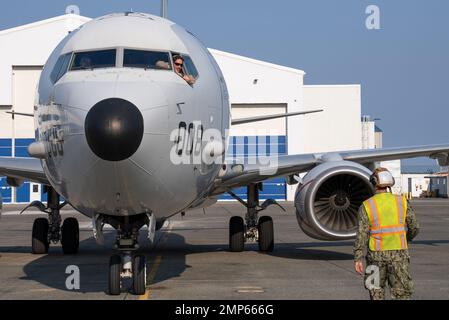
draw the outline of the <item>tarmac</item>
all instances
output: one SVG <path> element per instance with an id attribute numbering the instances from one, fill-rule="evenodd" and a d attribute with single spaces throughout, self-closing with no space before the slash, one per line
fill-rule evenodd
<path id="1" fill-rule="evenodd" d="M 108 268 L 115 231 L 111 229 L 105 230 L 106 242 L 104 246 L 98 246 L 93 238 L 90 219 L 71 209 L 62 211 L 63 218 L 70 216 L 78 218 L 80 223 L 80 249 L 78 255 L 63 255 L 60 245 L 51 245 L 48 255 L 31 255 L 31 230 L 34 219 L 43 215 L 35 211 L 29 211 L 19 216 L 20 206 L 5 206 L 0 224 L 0 299 L 12 300 L 31 299 L 97 299 L 142 300 L 231 299 L 235 300 L 268 299 L 316 299 L 366 300 L 369 296 L 363 286 L 363 279 L 353 271 L 352 241 L 328 242 L 311 239 L 301 231 L 297 223 L 293 204 L 289 202 L 282 203 L 288 212 L 283 212 L 274 205 L 262 213 L 272 216 L 275 224 L 275 248 L 272 253 L 266 254 L 258 252 L 257 244 L 246 244 L 246 251 L 239 253 L 228 252 L 228 220 L 233 215 L 244 215 L 244 207 L 235 202 L 220 202 L 204 210 L 191 210 L 184 217 L 175 216 L 156 234 L 156 244 L 151 248 L 142 231 L 140 239 L 141 250 L 148 258 L 147 293 L 141 296 L 134 295 L 125 288 L 120 296 L 110 296 L 106 295 Z M 439 199 L 426 199 L 411 201 L 422 230 L 410 246 L 412 275 L 415 283 L 414 299 L 449 299 L 449 200 Z M 66 272 L 66 268 L 71 265 L 78 266 L 80 274 L 79 289 L 69 290 L 65 283 L 70 274 Z"/>

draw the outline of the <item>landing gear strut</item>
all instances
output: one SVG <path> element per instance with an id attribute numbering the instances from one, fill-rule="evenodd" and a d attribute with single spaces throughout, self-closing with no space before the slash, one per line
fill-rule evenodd
<path id="1" fill-rule="evenodd" d="M 240 252 L 244 250 L 244 242 L 258 242 L 260 252 L 271 252 L 274 248 L 274 238 L 273 221 L 271 217 L 267 216 L 258 217 L 259 212 L 265 210 L 269 205 L 274 204 L 278 205 L 281 209 L 285 211 L 276 201 L 271 199 L 267 200 L 261 205 L 259 203 L 259 191 L 261 188 L 261 184 L 251 184 L 247 186 L 247 202 L 244 201 L 230 190 L 227 190 L 230 195 L 244 205 L 247 209 L 245 220 L 238 216 L 234 216 L 230 219 L 229 228 L 229 246 L 231 252 Z"/>
<path id="2" fill-rule="evenodd" d="M 48 214 L 48 218 L 38 218 L 33 222 L 32 237 L 32 254 L 44 254 L 48 252 L 50 242 L 57 243 L 61 240 L 62 247 L 64 254 L 74 254 L 78 252 L 79 244 L 79 227 L 77 219 L 73 218 L 69 218 L 65 219 L 61 229 L 61 220 L 60 209 L 67 203 L 60 204 L 60 196 L 53 188 L 49 187 L 47 188 L 48 198 L 48 204 L 47 208 L 42 202 L 35 201 L 21 211 L 23 212 L 30 207 L 36 207 L 41 211 Z"/>
<path id="3" fill-rule="evenodd" d="M 132 279 L 132 292 L 137 295 L 141 295 L 145 293 L 146 289 L 146 256 L 139 254 L 135 254 L 139 247 L 138 243 L 139 229 L 146 224 L 149 228 L 149 237 L 155 227 L 155 219 L 150 215 L 144 214 L 130 217 L 116 217 L 104 215 L 99 216 L 98 222 L 102 224 L 108 223 L 117 230 L 117 235 L 115 245 L 117 253 L 111 256 L 109 264 L 108 283 L 108 291 L 110 295 L 119 295 L 124 287 L 122 279 Z M 103 228 L 99 226 L 98 232 Z"/>

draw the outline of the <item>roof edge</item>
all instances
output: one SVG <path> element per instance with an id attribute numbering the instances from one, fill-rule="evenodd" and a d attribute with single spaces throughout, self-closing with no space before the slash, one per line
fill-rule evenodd
<path id="1" fill-rule="evenodd" d="M 329 84 L 311 85 L 305 84 L 304 87 L 308 87 L 312 88 L 317 87 L 315 88 L 333 87 L 360 87 L 361 89 L 361 84 Z"/>
<path id="2" fill-rule="evenodd" d="M 7 29 L 1 30 L 0 32 L 0 36 L 32 28 L 50 23 L 58 21 L 65 20 L 70 18 L 73 19 L 77 19 L 81 21 L 87 22 L 93 19 L 91 19 L 91 18 L 74 14 L 64 14 L 66 15 L 62 15 L 47 19 L 34 22 Z"/>
<path id="3" fill-rule="evenodd" d="M 255 59 L 235 54 L 215 49 L 211 48 L 207 48 L 211 53 L 224 56 L 229 58 L 243 61 L 259 65 L 276 69 L 293 73 L 298 74 L 304 76 L 306 73 L 302 70 L 288 67 Z"/>

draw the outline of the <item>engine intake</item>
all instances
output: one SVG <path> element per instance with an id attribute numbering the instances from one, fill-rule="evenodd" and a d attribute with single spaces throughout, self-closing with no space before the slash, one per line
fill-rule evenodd
<path id="1" fill-rule="evenodd" d="M 369 179 L 371 172 L 365 167 L 356 163 L 345 161 L 323 163 L 311 170 L 304 178 L 302 183 L 296 191 L 295 200 L 296 213 L 299 225 L 306 234 L 314 238 L 322 240 L 342 240 L 354 238 L 356 234 L 357 224 L 357 213 L 360 206 L 364 201 L 373 195 L 374 191 Z"/>

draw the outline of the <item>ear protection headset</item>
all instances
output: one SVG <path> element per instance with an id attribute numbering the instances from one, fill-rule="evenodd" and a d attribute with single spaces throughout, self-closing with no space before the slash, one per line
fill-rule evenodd
<path id="1" fill-rule="evenodd" d="M 395 184 L 395 180 L 391 173 L 385 168 L 377 168 L 370 177 L 370 181 L 373 185 L 374 187 L 379 188 L 385 188 L 390 187 L 390 188 Z"/>

